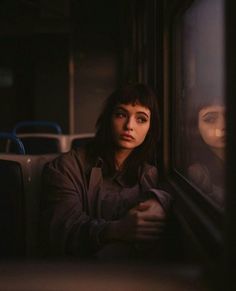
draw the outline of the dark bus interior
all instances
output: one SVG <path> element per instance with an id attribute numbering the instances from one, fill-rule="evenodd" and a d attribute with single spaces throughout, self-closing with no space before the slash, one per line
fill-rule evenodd
<path id="1" fill-rule="evenodd" d="M 2 202 L 0 206 L 1 235 L 0 252 L 0 290 L 159 290 L 163 291 L 168 290 L 235 290 L 236 233 L 235 229 L 236 183 L 235 170 L 236 158 L 235 154 L 236 138 L 234 133 L 236 129 L 235 82 L 236 69 L 235 49 L 235 14 L 234 1 L 217 0 L 223 8 L 223 58 L 224 100 L 226 108 L 226 123 L 227 131 L 226 162 L 223 175 L 225 183 L 225 207 L 219 207 L 198 193 L 196 189 L 176 167 L 175 160 L 176 150 L 182 143 L 176 144 L 180 137 L 175 131 L 175 118 L 183 113 L 185 108 L 179 113 L 175 112 L 178 97 L 178 85 L 183 80 L 177 76 L 182 74 L 181 38 L 178 32 L 188 11 L 205 2 L 212 4 L 215 0 L 113 0 L 87 1 L 77 0 L 0 0 L 0 7 L 0 165 L 0 183 Z M 149 84 L 157 91 L 162 131 L 156 160 L 160 174 L 161 184 L 174 196 L 174 203 L 165 240 L 166 244 L 166 255 L 160 262 L 106 262 L 102 264 L 88 261 L 80 261 L 75 258 L 53 260 L 40 257 L 40 244 L 38 240 L 38 208 L 41 188 L 40 179 L 41 172 L 46 162 L 75 146 L 79 146 L 94 136 L 96 119 L 106 97 L 117 87 L 128 82 L 141 82 Z M 1 143 L 6 137 L 5 133 L 12 133 L 16 125 L 23 121 L 42 121 L 39 126 L 45 126 L 44 121 L 59 124 L 59 133 L 43 132 L 48 139 L 43 146 L 39 129 L 33 143 L 42 148 L 30 151 L 31 143 L 27 151 L 16 154 L 15 144 Z M 22 143 L 8 135 L 11 143 Z M 23 140 L 27 130 L 17 137 Z M 4 152 L 6 147 L 12 149 L 12 153 Z"/>

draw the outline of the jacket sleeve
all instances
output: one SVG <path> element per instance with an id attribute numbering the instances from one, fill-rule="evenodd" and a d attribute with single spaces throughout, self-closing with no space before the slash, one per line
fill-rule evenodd
<path id="1" fill-rule="evenodd" d="M 141 186 L 143 190 L 143 194 L 145 199 L 147 199 L 151 197 L 154 197 L 158 200 L 165 211 L 166 213 L 169 210 L 172 203 L 173 198 L 172 197 L 169 193 L 163 190 L 158 187 L 158 173 L 157 168 L 153 166 L 149 166 L 144 173 L 141 179 Z"/>
<path id="2" fill-rule="evenodd" d="M 46 166 L 43 172 L 44 191 L 46 195 L 43 212 L 47 222 L 48 222 L 47 231 L 48 239 L 51 250 L 54 254 L 69 254 L 83 256 L 93 255 L 101 246 L 98 239 L 98 235 L 102 229 L 106 226 L 107 222 L 102 219 L 94 219 L 89 216 L 87 204 L 87 194 L 85 177 L 82 165 L 74 157 L 67 154 L 58 158 Z"/>

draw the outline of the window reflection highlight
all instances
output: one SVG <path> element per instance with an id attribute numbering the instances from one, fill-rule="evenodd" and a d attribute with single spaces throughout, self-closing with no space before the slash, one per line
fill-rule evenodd
<path id="1" fill-rule="evenodd" d="M 189 157 L 189 161 L 187 167 L 187 176 L 194 184 L 198 188 L 211 199 L 221 206 L 223 206 L 224 200 L 224 171 L 225 149 L 226 138 L 225 123 L 225 107 L 220 98 L 214 97 L 214 95 L 205 95 L 199 99 L 199 93 L 196 97 L 197 102 L 192 102 L 192 106 L 190 107 L 188 122 L 188 134 L 189 146 L 188 150 L 190 150 Z"/>
<path id="2" fill-rule="evenodd" d="M 225 150 L 226 142 L 225 114 L 224 91 L 224 51 L 223 47 L 224 41 L 224 21 L 223 0 L 199 0 L 193 2 L 190 8 L 186 10 L 182 18 L 180 35 L 181 46 L 179 56 L 180 76 L 176 80 L 176 106 L 177 120 L 175 129 L 176 143 L 174 150 L 174 157 L 176 169 L 183 174 L 204 197 L 221 207 L 224 205 Z"/>

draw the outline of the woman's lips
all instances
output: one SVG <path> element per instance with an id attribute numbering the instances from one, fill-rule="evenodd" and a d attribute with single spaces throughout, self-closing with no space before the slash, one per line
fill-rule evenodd
<path id="1" fill-rule="evenodd" d="M 121 139 L 126 140 L 132 140 L 135 138 L 131 135 L 127 134 L 122 134 L 121 137 Z"/>

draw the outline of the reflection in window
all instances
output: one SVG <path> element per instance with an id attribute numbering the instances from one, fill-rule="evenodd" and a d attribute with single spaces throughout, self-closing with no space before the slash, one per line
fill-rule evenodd
<path id="1" fill-rule="evenodd" d="M 224 168 L 226 132 L 225 127 L 224 84 L 224 52 L 223 50 L 224 38 L 223 0 L 196 0 L 185 12 L 181 20 L 181 28 L 178 32 L 180 36 L 179 60 L 177 60 L 180 69 L 176 81 L 176 107 L 177 119 L 175 123 L 175 137 L 174 159 L 176 169 L 184 175 L 196 188 L 213 202 L 219 206 L 223 206 L 224 196 Z"/>

